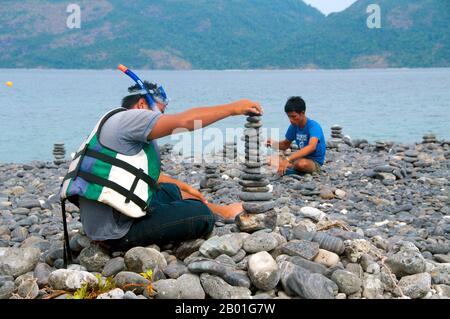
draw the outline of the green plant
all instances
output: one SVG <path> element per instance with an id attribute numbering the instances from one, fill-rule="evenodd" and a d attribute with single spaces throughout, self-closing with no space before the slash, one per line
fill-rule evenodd
<path id="1" fill-rule="evenodd" d="M 144 277 L 146 279 L 150 281 L 152 281 L 152 279 L 153 271 L 150 269 L 143 273 L 140 273 L 140 275 Z"/>
<path id="2" fill-rule="evenodd" d="M 89 285 L 88 283 L 83 284 L 77 291 L 72 295 L 67 296 L 67 299 L 96 299 L 99 295 L 115 289 L 116 287 L 113 281 L 113 277 L 109 277 L 103 280 L 100 274 L 95 275 L 97 279 L 97 283 L 93 285 Z"/>

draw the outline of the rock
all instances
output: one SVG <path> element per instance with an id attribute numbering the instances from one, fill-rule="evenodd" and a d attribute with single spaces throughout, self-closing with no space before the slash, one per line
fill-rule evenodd
<path id="1" fill-rule="evenodd" d="M 140 275 L 136 273 L 127 271 L 123 271 L 119 273 L 114 277 L 114 282 L 117 286 L 125 291 L 129 291 L 127 290 L 133 291 L 138 294 L 141 294 L 145 289 L 151 282 Z"/>
<path id="2" fill-rule="evenodd" d="M 338 288 L 335 283 L 324 276 L 316 273 L 311 273 L 301 267 L 297 266 L 289 262 L 285 261 L 280 264 L 281 281 L 284 291 L 291 295 L 297 295 L 306 299 L 334 299 L 334 295 L 338 293 Z"/>
<path id="3" fill-rule="evenodd" d="M 303 216 L 311 219 L 317 222 L 323 220 L 326 216 L 326 214 L 320 210 L 316 208 L 312 207 L 302 207 L 300 210 L 300 212 Z"/>
<path id="4" fill-rule="evenodd" d="M 205 299 L 205 293 L 202 287 L 199 277 L 195 275 L 191 274 L 184 274 L 177 279 L 178 286 L 180 293 L 180 299 Z"/>
<path id="5" fill-rule="evenodd" d="M 11 232 L 11 237 L 16 240 L 20 242 L 24 241 L 27 238 L 28 234 L 28 230 L 24 227 L 18 227 Z"/>
<path id="6" fill-rule="evenodd" d="M 450 255 L 438 254 L 436 254 L 433 256 L 436 261 L 440 263 L 450 263 Z"/>
<path id="7" fill-rule="evenodd" d="M 0 248 L 0 275 L 9 275 L 15 277 L 17 277 L 30 271 L 34 269 L 38 262 L 39 261 L 40 253 L 39 249 L 35 248 Z"/>
<path id="8" fill-rule="evenodd" d="M 362 279 L 363 277 L 364 272 L 360 264 L 354 263 L 348 263 L 345 268 L 346 268 L 347 271 L 351 272 L 357 276 L 358 278 Z"/>
<path id="9" fill-rule="evenodd" d="M 16 288 L 14 282 L 10 281 L 6 281 L 6 282 L 0 284 L 0 300 L 5 299 L 9 299 L 12 295 L 14 292 Z"/>
<path id="10" fill-rule="evenodd" d="M 106 277 L 114 276 L 125 269 L 126 267 L 124 260 L 125 259 L 121 257 L 118 257 L 108 260 L 103 268 L 102 273 L 103 276 Z"/>
<path id="11" fill-rule="evenodd" d="M 239 250 L 237 254 L 236 254 L 231 257 L 235 263 L 239 263 L 241 261 L 246 257 L 246 253 L 245 250 L 241 249 L 242 250 Z"/>
<path id="12" fill-rule="evenodd" d="M 350 261 L 351 262 L 355 263 L 359 261 L 362 256 L 363 255 L 369 253 L 371 249 L 370 243 L 363 239 L 357 239 L 353 240 L 348 240 L 344 241 L 345 251 L 345 253 L 347 257 Z"/>
<path id="13" fill-rule="evenodd" d="M 377 276 L 373 275 L 367 275 L 365 279 L 363 281 L 363 297 L 364 297 L 368 299 L 383 299 L 383 290 L 384 292 L 383 284 Z"/>
<path id="14" fill-rule="evenodd" d="M 29 279 L 31 280 L 26 280 L 19 285 L 17 292 L 19 296 L 25 299 L 34 299 L 38 296 L 39 290 L 38 284 L 37 284 L 35 279 Z"/>
<path id="15" fill-rule="evenodd" d="M 152 286 L 156 293 L 155 298 L 158 299 L 179 299 L 180 295 L 179 289 L 177 284 L 177 280 L 173 279 L 166 279 L 164 280 L 160 280 L 153 283 Z"/>
<path id="16" fill-rule="evenodd" d="M 343 242 L 340 238 L 328 235 L 328 234 L 321 232 L 307 231 L 298 226 L 294 228 L 294 238 L 300 239 L 317 242 L 321 248 L 335 253 L 339 255 L 343 253 L 345 248 Z"/>
<path id="17" fill-rule="evenodd" d="M 294 257 L 290 257 L 286 260 L 309 271 L 313 273 L 316 273 L 324 275 L 327 273 L 327 268 L 323 265 L 319 263 L 307 260 L 299 256 L 292 256 Z"/>
<path id="18" fill-rule="evenodd" d="M 29 199 L 25 200 L 18 200 L 17 202 L 17 206 L 20 207 L 30 209 L 36 207 L 41 207 L 39 200 L 35 199 Z"/>
<path id="19" fill-rule="evenodd" d="M 275 206 L 275 202 L 273 201 L 264 201 L 260 202 L 244 202 L 243 205 L 244 210 L 249 213 L 254 214 L 258 214 L 266 212 L 274 208 Z"/>
<path id="20" fill-rule="evenodd" d="M 50 243 L 49 241 L 36 236 L 30 236 L 22 242 L 21 247 L 21 248 L 25 248 L 32 247 L 37 248 L 42 252 L 48 250 L 50 247 Z"/>
<path id="21" fill-rule="evenodd" d="M 16 197 L 21 195 L 27 192 L 26 191 L 22 186 L 16 186 L 12 188 L 11 187 L 11 191 L 12 195 L 16 196 Z"/>
<path id="22" fill-rule="evenodd" d="M 450 298 L 450 286 L 448 285 L 435 285 L 434 288 L 439 296 L 447 298 Z"/>
<path id="23" fill-rule="evenodd" d="M 416 299 L 421 298 L 427 295 L 431 288 L 431 278 L 430 274 L 426 273 L 417 274 L 403 277 L 399 280 L 399 286 L 402 290 L 404 294 L 412 298 L 412 299 Z"/>
<path id="24" fill-rule="evenodd" d="M 437 264 L 435 268 L 433 268 L 431 272 L 432 280 L 433 284 L 441 284 L 450 285 L 450 275 L 449 277 L 450 271 L 450 263 L 445 263 L 447 264 Z"/>
<path id="25" fill-rule="evenodd" d="M 85 267 L 88 271 L 93 272 L 101 272 L 106 264 L 110 259 L 109 255 L 101 248 L 97 245 L 93 245 L 83 249 L 80 254 L 79 257 L 80 264 Z"/>
<path id="26" fill-rule="evenodd" d="M 250 287 L 250 281 L 248 277 L 245 273 L 236 271 L 233 267 L 223 265 L 216 261 L 208 260 L 201 260 L 190 263 L 188 266 L 189 271 L 196 273 L 208 273 L 219 276 L 223 279 L 229 284 L 233 286 Z"/>
<path id="27" fill-rule="evenodd" d="M 16 278 L 14 282 L 17 287 L 21 285 L 24 281 L 33 280 L 35 279 L 33 275 L 33 272 L 29 272 L 27 273 L 22 275 Z"/>
<path id="28" fill-rule="evenodd" d="M 193 273 L 209 273 L 214 275 L 221 276 L 228 272 L 232 270 L 232 268 L 223 265 L 216 261 L 212 260 L 199 260 L 193 262 L 188 265 L 188 270 Z"/>
<path id="29" fill-rule="evenodd" d="M 126 291 L 122 299 L 139 299 L 141 298 L 137 298 L 139 297 L 131 291 Z"/>
<path id="30" fill-rule="evenodd" d="M 227 255 L 223 254 L 219 256 L 214 260 L 217 262 L 227 267 L 232 267 L 232 268 L 236 267 L 236 263 L 233 259 L 233 258 Z"/>
<path id="31" fill-rule="evenodd" d="M 188 269 L 185 264 L 179 261 L 177 261 L 169 264 L 168 266 L 163 269 L 164 273 L 169 277 L 173 279 L 177 279 L 178 278 L 184 274 L 188 273 Z"/>
<path id="32" fill-rule="evenodd" d="M 128 270 L 138 273 L 144 273 L 150 270 L 156 271 L 154 268 L 163 269 L 168 265 L 163 255 L 158 251 L 152 248 L 135 247 L 126 252 L 124 257 L 124 261 L 126 266 Z"/>
<path id="33" fill-rule="evenodd" d="M 253 284 L 259 289 L 264 291 L 268 291 L 276 287 L 280 279 L 280 273 L 277 264 L 270 254 L 265 251 L 261 251 L 249 257 L 248 266 L 248 270 L 249 276 Z"/>
<path id="34" fill-rule="evenodd" d="M 123 290 L 119 288 L 116 288 L 112 290 L 107 292 L 107 293 L 100 294 L 96 299 L 124 299 L 125 294 Z"/>
<path id="35" fill-rule="evenodd" d="M 216 276 L 203 273 L 200 277 L 201 284 L 204 290 L 207 295 L 214 299 L 251 299 L 251 292 L 248 288 L 242 287 L 236 287 L 232 286 L 227 283 L 221 278 Z"/>
<path id="36" fill-rule="evenodd" d="M 34 276 L 37 280 L 37 283 L 40 288 L 44 287 L 49 284 L 48 283 L 49 277 L 53 270 L 48 264 L 42 263 L 38 263 L 35 268 L 34 271 Z"/>
<path id="37" fill-rule="evenodd" d="M 320 197 L 325 200 L 334 199 L 335 197 L 335 195 L 331 189 L 322 189 L 320 192 Z"/>
<path id="38" fill-rule="evenodd" d="M 319 244 L 314 242 L 311 242 L 303 240 L 294 240 L 296 241 L 291 241 L 287 243 L 282 246 L 282 251 L 287 254 L 291 256 L 299 256 L 308 260 L 312 260 L 313 259 L 318 255 L 319 251 Z"/>
<path id="39" fill-rule="evenodd" d="M 346 192 L 340 189 L 336 189 L 334 193 L 335 193 L 336 197 L 340 199 L 344 199 L 346 196 Z"/>
<path id="40" fill-rule="evenodd" d="M 406 275 L 410 275 L 425 272 L 425 260 L 424 258 L 416 247 L 412 248 L 409 246 L 404 245 L 395 250 L 398 252 L 389 254 L 385 262 L 386 264 L 397 277 L 401 277 Z"/>
<path id="41" fill-rule="evenodd" d="M 185 241 L 178 247 L 174 250 L 174 254 L 178 259 L 183 260 L 194 252 L 199 250 L 201 246 L 205 241 L 204 239 L 195 239 L 193 240 Z"/>
<path id="42" fill-rule="evenodd" d="M 97 278 L 89 272 L 84 271 L 70 270 L 62 269 L 58 269 L 50 274 L 48 281 L 51 287 L 56 290 L 61 290 L 74 291 L 80 288 L 85 284 L 91 285 L 95 285 L 97 282 Z"/>
<path id="43" fill-rule="evenodd" d="M 246 239 L 243 244 L 243 249 L 248 253 L 254 253 L 264 251 L 270 251 L 274 249 L 278 246 L 278 242 L 276 238 L 269 233 L 263 232 L 258 232 L 253 234 Z"/>
<path id="44" fill-rule="evenodd" d="M 314 262 L 322 264 L 326 266 L 327 267 L 333 267 L 337 265 L 339 263 L 340 259 L 338 255 L 332 252 L 326 250 L 320 249 L 319 248 L 319 252 L 317 255 L 314 259 Z"/>
<path id="45" fill-rule="evenodd" d="M 239 194 L 239 198 L 243 201 L 245 202 L 250 201 L 248 202 L 255 201 L 269 201 L 273 199 L 273 193 L 254 193 L 246 192 L 242 192 Z"/>
<path id="46" fill-rule="evenodd" d="M 338 286 L 340 291 L 346 294 L 346 295 L 350 295 L 361 291 L 362 286 L 362 282 L 360 278 L 351 272 L 344 270 L 337 270 L 332 274 L 331 278 Z"/>
<path id="47" fill-rule="evenodd" d="M 231 234 L 229 235 L 225 235 L 221 237 L 215 236 L 209 239 L 202 244 L 199 250 L 201 254 L 207 257 L 211 258 L 215 258 L 222 254 L 225 254 L 231 256 L 235 255 L 241 248 L 243 243 L 242 235 L 238 234 Z"/>
<path id="48" fill-rule="evenodd" d="M 256 231 L 264 229 L 275 229 L 277 222 L 277 213 L 272 210 L 262 214 L 251 214 L 243 213 L 237 216 L 236 223 L 241 231 L 250 233 Z"/>
<path id="49" fill-rule="evenodd" d="M 234 271 L 228 271 L 224 273 L 221 277 L 229 284 L 233 286 L 240 287 L 250 288 L 251 284 L 250 278 L 248 276 L 246 271 L 236 270 Z"/>

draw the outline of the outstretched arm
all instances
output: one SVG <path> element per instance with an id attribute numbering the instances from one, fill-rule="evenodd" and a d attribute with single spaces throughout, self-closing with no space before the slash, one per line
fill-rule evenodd
<path id="1" fill-rule="evenodd" d="M 201 121 L 201 126 L 204 127 L 230 116 L 250 114 L 250 113 L 259 114 L 264 113 L 261 107 L 258 103 L 248 100 L 242 100 L 228 104 L 210 107 L 204 107 L 194 108 L 178 114 L 170 115 L 162 115 L 158 120 L 148 137 L 148 140 L 152 140 L 171 135 L 174 130 L 178 128 L 183 128 L 191 131 L 195 129 L 194 122 L 197 121 Z"/>
<path id="2" fill-rule="evenodd" d="M 290 146 L 292 142 L 286 139 L 282 141 L 278 142 L 268 139 L 267 142 L 267 146 L 271 147 L 276 150 L 287 150 Z"/>

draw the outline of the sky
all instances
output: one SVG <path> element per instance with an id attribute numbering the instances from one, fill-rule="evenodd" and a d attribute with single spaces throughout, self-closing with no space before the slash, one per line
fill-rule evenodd
<path id="1" fill-rule="evenodd" d="M 322 12 L 327 15 L 332 12 L 338 12 L 343 10 L 347 8 L 352 4 L 358 0 L 302 0 L 306 3 L 309 4 L 318 9 Z"/>

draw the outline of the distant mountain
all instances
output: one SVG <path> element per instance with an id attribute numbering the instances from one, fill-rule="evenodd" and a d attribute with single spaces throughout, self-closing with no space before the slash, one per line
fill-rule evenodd
<path id="1" fill-rule="evenodd" d="M 359 0 L 345 11 L 327 16 L 300 0 L 135 0 L 131 1 L 113 0 L 45 1 L 23 0 L 3 0 L 0 5 L 0 68 L 113 68 L 119 63 L 128 64 L 134 68 L 173 69 L 335 68 L 386 67 L 436 67 L 450 66 L 450 0 Z M 73 2 L 81 5 L 81 29 L 69 29 L 66 24 L 67 16 L 66 7 Z M 366 11 L 367 5 L 377 3 L 381 8 L 382 29 L 369 29 L 365 23 L 369 15 Z"/>

